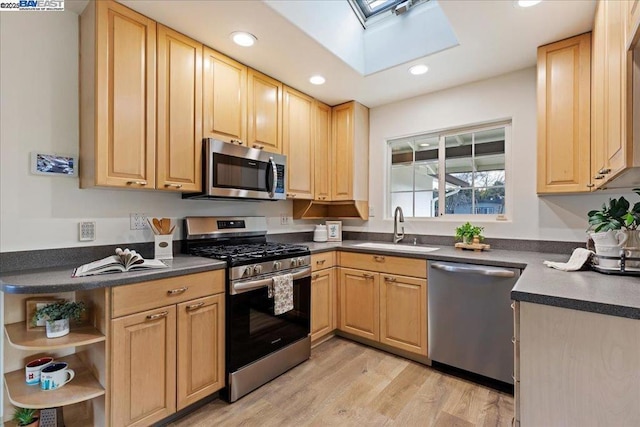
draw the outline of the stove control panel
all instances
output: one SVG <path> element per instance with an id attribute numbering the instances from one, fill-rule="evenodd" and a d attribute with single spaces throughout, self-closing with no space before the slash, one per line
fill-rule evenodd
<path id="1" fill-rule="evenodd" d="M 242 266 L 237 266 L 230 269 L 229 274 L 229 280 L 245 279 L 258 276 L 262 276 L 279 272 L 285 273 L 289 270 L 311 265 L 310 264 L 310 256 L 306 256 L 298 257 L 274 261 L 270 261 Z"/>

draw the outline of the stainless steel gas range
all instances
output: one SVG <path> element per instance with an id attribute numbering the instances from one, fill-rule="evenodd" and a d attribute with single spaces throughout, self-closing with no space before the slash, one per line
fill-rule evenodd
<path id="1" fill-rule="evenodd" d="M 306 246 L 266 241 L 266 219 L 262 217 L 187 217 L 185 221 L 186 247 L 189 254 L 227 261 L 226 324 L 226 388 L 223 395 L 229 402 L 233 402 L 310 357 L 310 291 L 311 281 L 310 252 Z M 293 285 L 293 309 L 276 316 L 274 312 L 273 278 L 291 274 Z"/>

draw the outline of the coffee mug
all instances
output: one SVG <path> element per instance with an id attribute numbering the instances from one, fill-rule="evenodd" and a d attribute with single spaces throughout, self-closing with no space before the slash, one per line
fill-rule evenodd
<path id="1" fill-rule="evenodd" d="M 75 373 L 72 369 L 68 369 L 68 364 L 64 362 L 55 362 L 41 370 L 40 382 L 42 390 L 53 390 L 63 386 L 74 378 Z"/>
<path id="2" fill-rule="evenodd" d="M 52 364 L 53 360 L 53 357 L 44 357 L 30 361 L 26 364 L 25 369 L 26 383 L 29 385 L 36 385 L 40 383 L 41 371 L 44 368 Z"/>

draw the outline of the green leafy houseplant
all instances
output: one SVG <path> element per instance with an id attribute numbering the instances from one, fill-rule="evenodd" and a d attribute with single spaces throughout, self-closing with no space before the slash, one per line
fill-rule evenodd
<path id="1" fill-rule="evenodd" d="M 84 302 L 68 301 L 50 304 L 37 309 L 34 314 L 33 319 L 34 322 L 43 319 L 49 322 L 53 322 L 58 320 L 69 319 L 80 320 L 82 315 L 86 309 Z"/>
<path id="2" fill-rule="evenodd" d="M 20 426 L 27 426 L 33 423 L 38 420 L 37 413 L 39 412 L 35 409 L 17 407 L 13 415 L 13 420 Z"/>
<path id="3" fill-rule="evenodd" d="M 457 238 L 465 242 L 469 242 L 473 240 L 473 238 L 477 236 L 480 240 L 484 240 L 484 236 L 481 235 L 484 229 L 483 227 L 475 226 L 470 223 L 471 222 L 466 222 L 466 223 L 456 228 L 455 233 L 456 231 L 456 238 Z"/>
<path id="4" fill-rule="evenodd" d="M 589 227 L 588 231 L 601 232 L 612 230 L 618 230 L 624 228 L 631 230 L 637 229 L 640 225 L 640 202 L 635 203 L 630 210 L 630 203 L 622 196 L 617 199 L 609 199 L 608 203 L 603 203 L 601 210 L 593 210 L 588 212 Z M 640 187 L 632 190 L 640 196 Z"/>

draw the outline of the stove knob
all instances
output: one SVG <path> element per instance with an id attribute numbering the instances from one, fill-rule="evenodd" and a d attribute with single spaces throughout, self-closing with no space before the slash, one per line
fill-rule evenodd
<path id="1" fill-rule="evenodd" d="M 281 269 L 281 262 L 277 261 L 276 260 L 273 264 L 273 268 L 274 270 L 278 270 Z"/>
<path id="2" fill-rule="evenodd" d="M 255 265 L 253 268 L 253 273 L 256 274 L 261 274 L 262 272 L 262 266 L 260 265 Z"/>
<path id="3" fill-rule="evenodd" d="M 299 259 L 298 257 L 297 264 L 300 268 L 301 267 L 305 265 L 305 261 L 304 258 L 300 257 Z"/>
<path id="4" fill-rule="evenodd" d="M 298 260 L 294 258 L 292 259 L 291 259 L 290 263 L 291 267 L 296 267 L 298 264 Z"/>
<path id="5" fill-rule="evenodd" d="M 253 270 L 252 267 L 246 267 L 243 273 L 243 277 L 251 276 L 253 274 Z"/>

